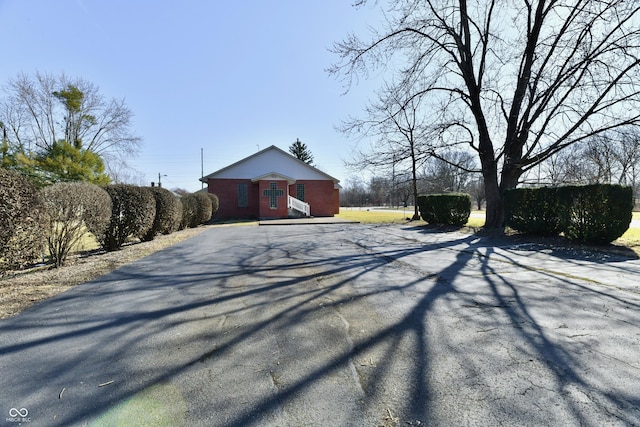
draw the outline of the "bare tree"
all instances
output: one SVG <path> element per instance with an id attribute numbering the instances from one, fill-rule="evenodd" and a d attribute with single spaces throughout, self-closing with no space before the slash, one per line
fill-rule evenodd
<path id="1" fill-rule="evenodd" d="M 563 149 L 602 133 L 624 126 L 637 124 L 640 118 L 639 74 L 640 62 L 639 3 L 621 0 L 596 1 L 578 0 L 399 0 L 392 3 L 386 14 L 386 26 L 365 41 L 351 35 L 333 48 L 341 59 L 328 71 L 345 79 L 346 85 L 374 70 L 387 70 L 393 74 L 397 90 L 402 90 L 409 96 L 427 96 L 434 107 L 428 113 L 433 129 L 438 129 L 439 147 L 447 147 L 453 143 L 465 143 L 479 157 L 485 186 L 487 206 L 486 227 L 502 227 L 504 223 L 503 192 L 515 187 L 523 174 Z"/>
<path id="2" fill-rule="evenodd" d="M 402 173 L 394 175 L 394 183 L 392 192 L 394 201 L 399 207 L 401 201 L 404 207 L 415 204 L 414 183 L 413 177 L 411 173 Z M 418 195 L 421 189 L 418 187 L 419 177 L 418 178 L 415 185 Z"/>
<path id="3" fill-rule="evenodd" d="M 640 132 L 636 129 L 631 130 L 626 130 L 621 132 L 621 148 L 619 151 L 618 158 L 621 168 L 621 177 L 619 183 L 623 185 L 629 185 L 634 189 L 634 193 L 637 194 L 637 188 L 640 177 Z"/>
<path id="4" fill-rule="evenodd" d="M 35 76 L 20 74 L 14 79 L 10 80 L 5 91 L 7 95 L 0 103 L 0 120 L 4 123 L 7 134 L 8 143 L 13 149 L 28 153 L 35 151 L 47 152 L 51 150 L 58 141 L 63 140 L 77 148 L 87 150 L 97 154 L 107 163 L 117 163 L 136 153 L 142 140 L 131 131 L 133 114 L 122 99 L 107 99 L 100 94 L 97 86 L 83 79 L 71 79 L 64 75 L 56 76 L 36 72 Z"/>
<path id="5" fill-rule="evenodd" d="M 362 179 L 356 176 L 349 176 L 345 181 L 343 188 L 340 191 L 340 206 L 363 206 L 368 198 L 369 196 Z"/>
<path id="6" fill-rule="evenodd" d="M 338 129 L 349 135 L 357 134 L 360 138 L 371 137 L 375 139 L 369 148 L 355 150 L 352 162 L 346 162 L 347 166 L 358 169 L 364 166 L 373 169 L 378 173 L 382 170 L 391 172 L 394 188 L 396 181 L 395 176 L 410 172 L 413 198 L 417 200 L 418 193 L 417 182 L 417 169 L 429 156 L 430 151 L 427 142 L 427 135 L 428 129 L 425 124 L 426 116 L 421 109 L 421 96 L 414 96 L 403 99 L 398 91 L 388 86 L 379 93 L 378 101 L 370 104 L 366 109 L 365 118 L 351 118 L 342 123 Z M 414 202 L 414 220 L 420 218 L 417 206 Z"/>
<path id="7" fill-rule="evenodd" d="M 471 183 L 469 187 L 469 191 L 475 202 L 478 210 L 482 209 L 485 198 L 485 194 L 484 183 L 482 179 L 476 179 Z"/>
<path id="8" fill-rule="evenodd" d="M 592 183 L 612 183 L 614 175 L 619 175 L 617 160 L 616 146 L 610 143 L 609 139 L 604 133 L 591 139 L 586 142 L 582 155 L 587 163 L 591 166 L 585 172 L 589 174 L 588 181 Z"/>
<path id="9" fill-rule="evenodd" d="M 553 185 L 570 183 L 574 184 L 611 183 L 632 186 L 634 191 L 640 177 L 640 132 L 636 129 L 621 129 L 600 134 L 575 146 L 573 150 L 559 153 L 545 162 L 545 177 Z"/>
<path id="10" fill-rule="evenodd" d="M 378 176 L 374 176 L 370 178 L 368 188 L 371 202 L 375 205 L 383 205 L 388 203 L 391 204 L 391 198 L 393 189 L 393 185 L 391 180 L 385 177 Z"/>
<path id="11" fill-rule="evenodd" d="M 425 163 L 421 174 L 424 184 L 422 189 L 430 193 L 445 192 L 461 192 L 467 189 L 470 183 L 472 177 L 477 170 L 474 156 L 470 153 L 465 151 L 454 151 L 445 152 L 441 157 L 432 157 Z"/>

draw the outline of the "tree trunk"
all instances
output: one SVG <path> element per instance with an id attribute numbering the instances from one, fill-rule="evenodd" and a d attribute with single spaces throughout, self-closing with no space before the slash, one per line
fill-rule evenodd
<path id="1" fill-rule="evenodd" d="M 500 228 L 504 227 L 504 210 L 502 196 L 498 180 L 497 169 L 495 162 L 491 165 L 483 166 L 483 175 L 485 187 L 486 209 L 485 228 Z"/>
<path id="2" fill-rule="evenodd" d="M 478 124 L 479 134 L 479 157 L 481 164 L 483 180 L 484 179 L 486 206 L 485 228 L 504 228 L 504 213 L 502 195 L 498 178 L 498 163 L 495 157 L 493 146 L 488 128 L 480 107 L 476 107 L 473 111 Z M 476 106 L 480 105 L 478 96 L 477 101 Z"/>
<path id="3" fill-rule="evenodd" d="M 521 168 L 510 163 L 504 165 L 500 176 L 500 180 L 498 180 L 497 166 L 495 162 L 487 162 L 486 167 L 483 163 L 483 176 L 485 184 L 486 206 L 486 215 L 485 228 L 505 228 L 505 216 L 503 199 L 504 191 L 515 188 L 522 173 Z"/>
<path id="4" fill-rule="evenodd" d="M 411 143 L 411 148 L 412 170 L 412 190 L 414 198 L 414 213 L 411 220 L 420 220 L 420 215 L 418 211 L 418 205 L 417 176 L 416 159 L 414 147 L 414 143 Z"/>

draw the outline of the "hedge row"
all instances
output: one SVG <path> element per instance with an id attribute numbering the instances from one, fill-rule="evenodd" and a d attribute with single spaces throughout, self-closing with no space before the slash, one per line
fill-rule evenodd
<path id="1" fill-rule="evenodd" d="M 562 233 L 569 239 L 583 243 L 603 244 L 612 242 L 624 234 L 628 228 L 632 218 L 633 203 L 633 193 L 631 188 L 618 185 L 601 184 L 583 186 L 568 186 L 553 188 L 527 188 L 505 191 L 505 217 L 506 225 L 520 232 L 539 235 L 558 235 Z"/>
<path id="2" fill-rule="evenodd" d="M 182 224 L 192 227 L 208 222 L 217 211 L 219 201 L 215 195 L 191 194 L 182 197 L 183 202 L 168 190 L 156 187 L 152 188 L 120 184 L 101 187 L 83 182 L 59 183 L 37 190 L 29 180 L 17 172 L 0 168 L 0 273 L 7 270 L 21 268 L 40 259 L 46 247 L 54 264 L 58 266 L 63 264 L 70 251 L 88 231 L 93 234 L 104 249 L 110 251 L 119 249 L 124 243 L 132 239 L 151 240 L 158 234 L 168 234 L 181 228 Z M 195 214 L 188 217 L 186 223 L 183 217 L 183 205 L 191 206 Z"/>
<path id="3" fill-rule="evenodd" d="M 463 225 L 468 222 L 471 210 L 471 198 L 469 194 L 455 193 L 443 194 L 422 195 L 418 196 L 418 206 L 422 219 L 431 224 Z"/>
<path id="4" fill-rule="evenodd" d="M 45 216 L 43 212 L 42 200 L 37 190 L 27 178 L 15 172 L 0 168 L 0 272 L 5 270 L 21 268 L 38 258 L 41 254 L 41 249 L 44 243 Z"/>

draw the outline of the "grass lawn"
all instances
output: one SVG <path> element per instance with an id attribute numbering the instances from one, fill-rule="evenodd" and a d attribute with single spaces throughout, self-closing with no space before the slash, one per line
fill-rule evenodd
<path id="1" fill-rule="evenodd" d="M 358 221 L 364 224 L 374 224 L 397 223 L 407 223 L 409 218 L 413 215 L 413 208 L 409 208 L 404 212 L 378 210 L 372 211 L 364 208 L 361 210 L 348 210 L 342 209 L 336 217 L 341 218 Z M 480 218 L 471 216 L 465 225 L 471 227 L 480 227 L 484 225 L 484 217 Z M 478 211 L 472 211 L 475 213 L 479 213 L 484 215 L 484 212 Z M 415 222 L 426 224 L 424 221 L 420 220 Z"/>
<path id="2" fill-rule="evenodd" d="M 97 240 L 93 234 L 87 231 L 73 248 L 71 252 L 74 253 L 82 252 L 97 249 L 101 246 L 100 245 Z"/>
<path id="3" fill-rule="evenodd" d="M 628 229 L 621 237 L 614 242 L 621 245 L 633 248 L 638 248 L 640 251 L 640 228 L 634 227 Z M 635 219 L 635 214 L 634 217 Z"/>
<path id="4" fill-rule="evenodd" d="M 407 217 L 411 217 L 413 213 L 412 209 L 407 211 L 403 216 L 403 212 L 385 211 L 352 210 L 347 210 L 341 209 L 340 213 L 334 216 L 340 218 L 358 221 L 364 224 L 402 223 L 407 223 Z"/>

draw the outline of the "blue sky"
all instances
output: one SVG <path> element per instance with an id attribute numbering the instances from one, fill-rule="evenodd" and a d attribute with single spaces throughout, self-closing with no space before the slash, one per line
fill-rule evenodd
<path id="1" fill-rule="evenodd" d="M 254 0 L 236 1 L 192 0 L 172 1 L 148 0 L 0 0 L 0 38 L 3 42 L 0 87 L 21 72 L 32 74 L 36 72 L 82 78 L 99 86 L 101 94 L 108 98 L 123 98 L 134 114 L 134 131 L 144 139 L 141 153 L 130 162 L 139 173 L 140 183 L 148 184 L 162 174 L 163 187 L 200 190 L 201 152 L 203 148 L 205 175 L 274 144 L 285 150 L 298 138 L 309 147 L 319 168 L 342 181 L 355 173 L 344 169 L 343 160 L 349 158 L 352 142 L 333 128 L 341 119 L 360 113 L 375 86 L 364 82 L 345 95 L 343 85 L 324 71 L 338 58 L 327 49 L 350 33 L 367 34 L 369 25 L 376 26 L 382 18 L 374 8 L 354 9 L 351 0 Z"/>

